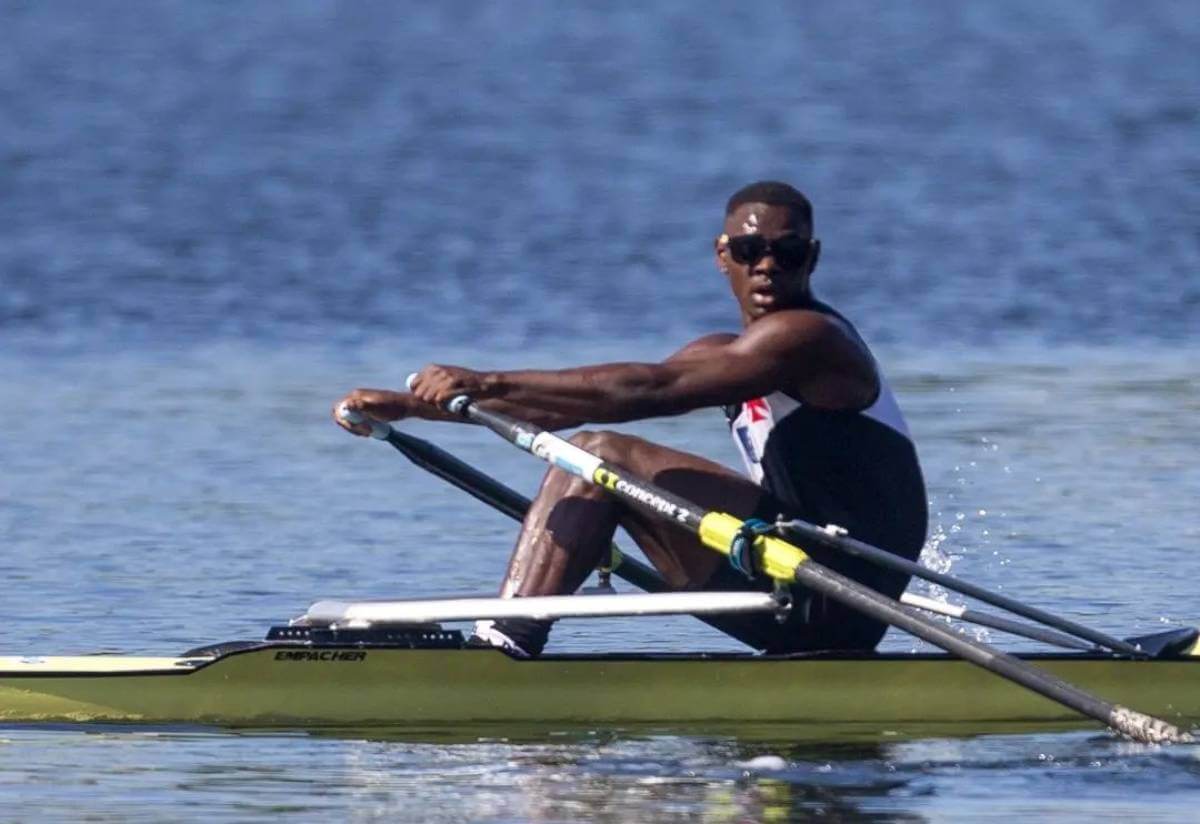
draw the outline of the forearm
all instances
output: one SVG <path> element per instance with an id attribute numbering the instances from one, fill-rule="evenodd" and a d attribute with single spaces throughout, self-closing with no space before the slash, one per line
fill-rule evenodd
<path id="1" fill-rule="evenodd" d="M 393 421 L 416 418 L 425 420 L 458 423 L 471 423 L 460 414 L 418 399 L 410 393 L 384 390 L 359 390 L 361 399 L 364 393 L 370 393 L 367 405 L 358 405 L 371 416 L 383 420 Z M 530 422 L 541 428 L 553 431 L 575 427 L 585 422 L 580 418 L 530 407 L 500 399 L 479 400 L 481 406 Z"/>
<path id="2" fill-rule="evenodd" d="M 411 383 L 412 392 L 420 401 L 441 406 L 461 394 L 480 400 L 510 403 L 527 418 L 541 414 L 549 427 L 564 428 L 584 423 L 614 423 L 677 414 L 703 407 L 735 402 L 768 391 L 778 377 L 783 359 L 773 352 L 762 352 L 762 347 L 740 346 L 743 338 L 721 333 L 698 340 L 661 363 L 612 363 L 559 370 L 532 370 L 483 372 L 450 365 L 427 364 Z"/>
<path id="3" fill-rule="evenodd" d="M 703 387 L 687 378 L 693 372 L 677 364 L 615 363 L 562 370 L 546 371 L 534 370 L 491 373 L 487 378 L 495 387 L 488 395 L 523 408 L 540 410 L 579 422 L 612 423 L 681 413 L 708 403 Z"/>

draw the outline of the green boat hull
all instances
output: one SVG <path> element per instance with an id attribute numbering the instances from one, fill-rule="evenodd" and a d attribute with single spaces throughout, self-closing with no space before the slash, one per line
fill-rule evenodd
<path id="1" fill-rule="evenodd" d="M 492 649 L 302 648 L 286 644 L 265 644 L 212 657 L 166 658 L 95 656 L 68 658 L 0 658 L 0 723 L 90 723 L 191 724 L 262 728 L 503 726 L 571 729 L 647 725 L 662 728 L 792 725 L 866 725 L 879 729 L 916 725 L 953 725 L 959 732 L 992 731 L 999 725 L 1052 725 L 1082 720 L 1072 711 L 966 663 L 941 655 L 779 658 L 747 655 L 549 655 L 536 660 L 518 660 Z M 1025 659 L 1106 699 L 1189 727 L 1200 718 L 1200 657 L 1136 660 L 1080 655 L 1034 655 Z"/>

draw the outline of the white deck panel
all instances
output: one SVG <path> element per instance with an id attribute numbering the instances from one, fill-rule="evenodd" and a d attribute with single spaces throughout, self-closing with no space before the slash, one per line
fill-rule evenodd
<path id="1" fill-rule="evenodd" d="M 573 617 L 606 617 L 651 615 L 771 612 L 779 609 L 779 604 L 770 593 L 748 592 L 676 592 L 655 594 L 639 594 L 544 596 L 517 598 L 467 598 L 428 600 L 351 602 L 330 600 L 315 602 L 304 615 L 292 622 L 298 625 L 351 627 L 364 627 L 374 625 L 434 623 L 448 621 L 518 617 L 537 619 L 555 619 Z"/>
<path id="2" fill-rule="evenodd" d="M 142 657 L 112 654 L 76 656 L 0 656 L 0 675 L 44 675 L 56 673 L 73 674 L 95 674 L 149 672 L 169 672 L 190 671 L 211 658 Z"/>

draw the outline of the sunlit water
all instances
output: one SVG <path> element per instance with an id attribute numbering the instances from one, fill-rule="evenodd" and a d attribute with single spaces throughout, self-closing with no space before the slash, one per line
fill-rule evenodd
<path id="1" fill-rule="evenodd" d="M 928 563 L 1123 636 L 1198 622 L 1200 499 L 1200 299 L 1196 146 L 1199 17 L 1187 3 L 758 6 L 666 4 L 612 10 L 307 2 L 276 5 L 8 3 L 0 13 L 0 410 L 0 653 L 179 652 L 203 642 L 256 637 L 321 597 L 397 597 L 494 589 L 512 544 L 513 524 L 420 471 L 384 445 L 348 437 L 327 420 L 331 401 L 353 385 L 398 386 L 406 372 L 431 360 L 500 367 L 661 358 L 685 339 L 736 321 L 708 255 L 722 201 L 736 185 L 765 174 L 794 180 L 814 195 L 825 251 L 818 288 L 860 324 L 896 387 L 923 457 L 932 505 Z M 1015 818 L 1191 820 L 1200 792 L 1197 749 L 1137 747 L 1097 730 L 969 737 L 890 730 L 698 735 L 600 730 L 523 740 L 495 734 L 362 731 L 333 735 L 7 728 L 0 731 L 0 819 L 245 820 L 287 812 L 301 819 L 703 821 Z M 551 637 L 556 650 L 733 649 L 733 645 L 692 619 L 659 621 L 563 622 Z M 412 429 L 529 493 L 543 467 L 476 428 L 427 424 Z M 732 464 L 735 454 L 715 410 L 625 429 Z M 893 633 L 883 647 L 903 651 L 921 646 Z M 970 630 L 1009 648 L 1029 645 Z"/>

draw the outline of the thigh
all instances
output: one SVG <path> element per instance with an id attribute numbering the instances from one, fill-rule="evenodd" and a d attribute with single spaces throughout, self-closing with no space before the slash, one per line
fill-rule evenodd
<path id="1" fill-rule="evenodd" d="M 702 508 L 726 512 L 739 517 L 748 517 L 755 511 L 764 495 L 762 488 L 732 470 L 706 458 L 650 442 L 638 437 L 615 433 L 583 433 L 572 440 L 603 458 L 684 498 Z M 656 519 L 629 508 L 624 508 L 619 522 L 674 587 L 694 589 L 704 585 L 724 560 L 724 556 L 702 545 L 696 536 L 674 524 Z"/>
<path id="2" fill-rule="evenodd" d="M 699 456 L 658 445 L 636 437 L 612 433 L 583 433 L 572 440 L 604 458 L 706 509 L 721 511 L 743 518 L 755 517 L 772 522 L 777 515 L 793 514 L 770 493 L 734 471 Z M 776 654 L 821 650 L 869 650 L 875 647 L 888 627 L 824 595 L 793 584 L 794 609 L 782 624 L 770 615 L 738 616 L 739 637 L 757 648 Z M 725 556 L 700 544 L 697 537 L 675 525 L 625 507 L 619 522 L 675 588 L 719 590 L 770 590 L 774 583 L 764 576 L 749 580 L 729 566 Z M 807 548 L 814 560 L 894 597 L 903 590 L 904 581 L 888 580 L 888 573 L 871 564 L 818 547 Z"/>
<path id="3" fill-rule="evenodd" d="M 787 508 L 772 495 L 736 472 L 699 456 L 666 447 L 631 436 L 609 433 L 590 433 L 572 440 L 604 458 L 706 509 L 721 511 L 743 518 L 755 517 L 772 522 L 777 515 L 788 515 Z M 822 650 L 873 650 L 887 627 L 834 600 L 794 584 L 792 613 L 781 623 L 770 615 L 737 616 L 740 638 L 755 647 L 775 654 Z M 774 583 L 763 576 L 750 580 L 730 567 L 724 555 L 701 545 L 697 537 L 677 526 L 625 508 L 619 521 L 674 587 L 694 589 L 770 591 Z M 856 561 L 811 547 L 814 560 L 832 566 L 869 585 L 888 591 L 876 578 L 882 572 L 868 563 L 858 570 Z"/>

